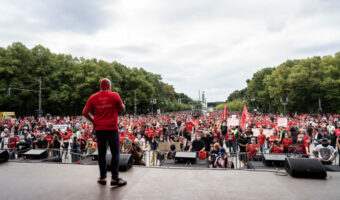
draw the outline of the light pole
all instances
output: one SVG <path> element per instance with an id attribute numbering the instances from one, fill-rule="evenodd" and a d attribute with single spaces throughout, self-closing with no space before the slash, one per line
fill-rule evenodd
<path id="1" fill-rule="evenodd" d="M 152 117 L 153 115 L 153 105 L 156 104 L 156 99 L 154 98 L 153 97 L 150 101 L 150 102 L 152 105 Z"/>
<path id="2" fill-rule="evenodd" d="M 286 97 L 286 101 L 283 101 L 281 97 L 280 100 L 281 103 L 284 107 L 284 115 L 285 113 L 286 107 L 289 101 L 288 97 Z"/>

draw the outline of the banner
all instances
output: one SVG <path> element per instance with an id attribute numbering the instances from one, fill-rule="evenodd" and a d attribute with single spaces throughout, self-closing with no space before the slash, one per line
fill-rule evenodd
<path id="1" fill-rule="evenodd" d="M 228 118 L 227 123 L 227 125 L 228 127 L 233 126 L 239 126 L 240 121 L 238 120 L 240 119 Z"/>
<path id="2" fill-rule="evenodd" d="M 272 129 L 263 129 L 263 134 L 267 136 L 265 137 L 268 137 L 273 134 L 271 133 L 273 132 Z M 258 128 L 254 128 L 252 130 L 253 132 L 253 136 L 257 137 L 260 133 L 259 129 Z"/>
<path id="3" fill-rule="evenodd" d="M 57 131 L 60 129 L 62 131 L 66 131 L 67 127 L 69 127 L 69 125 L 64 124 L 66 125 L 62 125 L 58 124 L 60 125 L 53 125 L 53 129 Z"/>
<path id="4" fill-rule="evenodd" d="M 242 131 L 244 131 L 246 127 L 247 120 L 251 119 L 250 118 L 250 116 L 247 110 L 246 104 L 244 104 L 244 106 L 241 118 L 241 125 Z"/>
<path id="5" fill-rule="evenodd" d="M 224 103 L 224 107 L 223 116 L 223 120 L 224 122 L 227 118 L 227 114 L 226 103 Z"/>
<path id="6" fill-rule="evenodd" d="M 287 127 L 288 122 L 287 119 L 288 118 L 278 118 L 277 121 L 278 127 Z"/>

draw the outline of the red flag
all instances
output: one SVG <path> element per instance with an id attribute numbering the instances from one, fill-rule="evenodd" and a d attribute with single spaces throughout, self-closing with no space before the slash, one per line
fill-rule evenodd
<path id="1" fill-rule="evenodd" d="M 227 112 L 226 103 L 224 103 L 224 109 L 223 116 L 223 120 L 224 122 L 227 118 Z"/>
<path id="2" fill-rule="evenodd" d="M 245 130 L 247 121 L 248 120 L 250 119 L 250 116 L 247 110 L 246 104 L 245 103 L 243 110 L 241 118 L 241 127 L 243 131 Z"/>

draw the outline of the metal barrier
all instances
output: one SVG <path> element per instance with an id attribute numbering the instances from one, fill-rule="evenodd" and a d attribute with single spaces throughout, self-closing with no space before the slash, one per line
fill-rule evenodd
<path id="1" fill-rule="evenodd" d="M 57 162 L 69 164 L 73 163 L 77 163 L 89 157 L 92 157 L 92 155 L 83 153 L 82 154 L 73 152 L 69 149 L 46 149 L 48 153 L 48 158 L 44 159 L 44 161 Z M 167 159 L 168 151 L 160 151 L 144 150 L 142 155 L 143 155 L 141 159 L 138 163 L 134 163 L 135 165 L 140 166 L 157 168 L 161 167 Z M 228 160 L 232 163 L 233 167 L 224 169 L 239 169 L 237 170 L 247 169 L 247 162 L 252 161 L 262 161 L 262 157 L 266 154 L 271 154 L 269 153 L 259 153 L 251 155 L 252 154 L 240 152 L 234 153 L 228 153 Z M 17 151 L 14 152 L 14 158 L 13 155 L 13 150 L 11 153 L 12 156 L 10 161 L 21 161 L 25 162 L 25 158 L 24 160 L 21 156 L 18 157 L 17 155 L 22 155 L 23 152 Z M 285 154 L 287 157 L 296 158 L 303 158 L 301 157 L 310 158 L 314 158 L 313 154 L 306 155 L 300 154 L 296 154 L 289 153 Z M 207 158 L 203 159 L 206 160 L 209 164 L 206 168 L 216 168 L 212 164 L 208 162 L 209 153 L 207 151 Z M 339 155 L 332 163 L 332 165 L 339 165 L 340 160 Z M 199 160 L 199 158 L 196 159 Z"/>

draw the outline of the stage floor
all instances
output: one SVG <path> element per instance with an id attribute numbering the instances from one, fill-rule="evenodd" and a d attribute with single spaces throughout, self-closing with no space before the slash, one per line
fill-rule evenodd
<path id="1" fill-rule="evenodd" d="M 332 172 L 328 172 L 328 176 L 326 180 L 303 179 L 298 179 L 287 176 L 279 176 L 271 172 L 232 170 L 190 169 L 167 169 L 136 167 L 135 166 L 127 172 L 119 174 L 128 181 L 128 185 L 118 188 L 112 188 L 108 185 L 102 186 L 96 183 L 99 173 L 98 166 L 94 165 L 61 164 L 39 163 L 23 163 L 7 162 L 0 165 L 0 199 L 5 200 L 29 200 L 46 199 L 51 200 L 68 199 L 72 200 L 83 199 L 99 200 L 110 199 L 125 199 L 138 200 L 143 199 L 152 200 L 181 199 L 185 200 L 194 199 L 229 199 L 233 200 L 240 199 L 287 199 L 291 200 L 298 199 L 312 199 L 323 200 L 339 199 L 340 193 L 339 187 L 340 183 L 340 173 Z"/>

